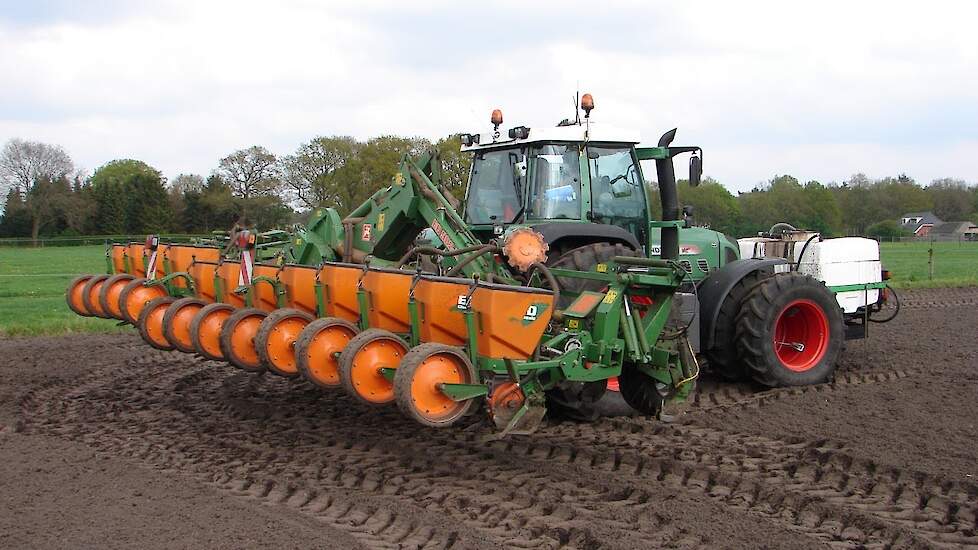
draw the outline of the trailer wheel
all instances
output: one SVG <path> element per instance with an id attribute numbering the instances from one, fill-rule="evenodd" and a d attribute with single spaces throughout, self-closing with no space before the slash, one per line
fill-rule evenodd
<path id="1" fill-rule="evenodd" d="M 73 279 L 67 288 L 66 295 L 66 301 L 69 308 L 78 315 L 85 317 L 90 317 L 94 315 L 89 312 L 84 303 L 83 296 L 83 290 L 88 281 L 94 275 L 83 275 Z"/>
<path id="2" fill-rule="evenodd" d="M 154 348 L 165 351 L 173 350 L 174 346 L 166 339 L 163 329 L 163 319 L 168 308 L 177 299 L 170 296 L 164 296 L 153 299 L 141 309 L 136 325 L 143 340 Z"/>
<path id="3" fill-rule="evenodd" d="M 314 320 L 313 316 L 301 310 L 289 308 L 275 310 L 262 321 L 255 339 L 255 347 L 264 366 L 274 373 L 284 377 L 296 377 L 299 373 L 296 363 L 295 346 L 298 337 L 305 327 Z"/>
<path id="4" fill-rule="evenodd" d="M 721 377 L 730 381 L 742 381 L 750 377 L 743 362 L 739 357 L 736 336 L 736 320 L 744 299 L 758 283 L 772 276 L 770 272 L 755 271 L 742 278 L 730 291 L 721 305 L 715 325 L 714 343 L 712 348 L 704 352 L 711 370 Z"/>
<path id="5" fill-rule="evenodd" d="M 300 373 L 310 382 L 321 388 L 335 388 L 341 385 L 339 365 L 338 359 L 343 350 L 359 330 L 354 324 L 339 318 L 332 317 L 313 320 L 303 329 L 296 341 L 295 352 L 296 364 Z"/>
<path id="6" fill-rule="evenodd" d="M 398 406 L 404 414 L 425 426 L 441 428 L 452 426 L 469 413 L 473 406 L 477 403 L 477 399 L 467 399 L 463 401 L 456 401 L 445 395 L 440 389 L 442 383 L 471 384 L 477 380 L 477 374 L 469 359 L 463 351 L 456 347 L 437 343 L 425 343 L 411 349 L 404 357 L 397 370 L 394 381 L 394 393 Z"/>
<path id="7" fill-rule="evenodd" d="M 221 351 L 220 336 L 225 321 L 231 316 L 235 308 L 229 304 L 223 303 L 213 303 L 205 306 L 196 313 L 190 325 L 190 334 L 194 349 L 199 354 L 208 359 L 222 361 L 226 358 Z"/>
<path id="8" fill-rule="evenodd" d="M 102 308 L 99 302 L 99 294 L 105 282 L 109 277 L 109 275 L 95 275 L 88 279 L 82 290 L 82 299 L 86 309 L 94 316 L 101 318 L 108 318 L 107 314 Z"/>
<path id="9" fill-rule="evenodd" d="M 222 354 L 231 364 L 248 372 L 258 373 L 265 370 L 255 348 L 254 341 L 262 321 L 268 315 L 265 311 L 253 307 L 239 309 L 226 319 L 221 329 L 220 342 Z"/>
<path id="10" fill-rule="evenodd" d="M 192 297 L 186 297 L 177 300 L 170 305 L 163 319 L 163 332 L 166 339 L 178 350 L 185 353 L 195 353 L 190 330 L 190 325 L 198 312 L 207 304 L 203 300 Z"/>
<path id="11" fill-rule="evenodd" d="M 98 300 L 103 311 L 110 317 L 119 320 L 123 320 L 119 300 L 122 291 L 129 282 L 136 278 L 132 275 L 127 273 L 119 273 L 109 277 L 102 286 L 100 291 Z"/>
<path id="12" fill-rule="evenodd" d="M 389 331 L 373 328 L 360 333 L 352 339 L 341 354 L 339 359 L 341 383 L 346 391 L 361 403 L 372 405 L 391 403 L 395 399 L 393 383 L 384 376 L 380 369 L 385 368 L 397 369 L 408 350 L 408 346 L 400 337 Z"/>
<path id="13" fill-rule="evenodd" d="M 789 386 L 825 383 L 832 375 L 845 338 L 842 315 L 834 296 L 825 285 L 809 276 L 793 272 L 778 274 L 761 282 L 746 297 L 737 319 L 736 338 L 740 354 L 751 376 L 758 382 L 767 386 Z"/>
<path id="14" fill-rule="evenodd" d="M 135 326 L 138 326 L 138 320 L 142 310 L 150 301 L 156 298 L 167 296 L 167 290 L 162 286 L 157 285 L 151 286 L 144 286 L 147 278 L 136 278 L 128 283 L 120 293 L 119 299 L 120 311 L 123 316 L 123 320 Z"/>

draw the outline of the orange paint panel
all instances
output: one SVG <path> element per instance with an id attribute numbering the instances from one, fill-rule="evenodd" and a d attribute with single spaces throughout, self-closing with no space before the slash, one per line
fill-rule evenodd
<path id="1" fill-rule="evenodd" d="M 264 311 L 271 311 L 277 308 L 277 303 L 275 290 L 273 286 L 267 282 L 261 282 L 255 283 L 253 280 L 254 296 L 252 306 L 260 309 Z M 257 264 L 254 267 L 254 277 L 266 277 L 274 279 L 279 269 L 279 265 Z"/>
<path id="2" fill-rule="evenodd" d="M 298 309 L 314 315 L 317 313 L 317 303 L 315 290 L 316 268 L 312 266 L 286 265 L 279 274 L 279 278 L 287 287 L 286 297 L 287 307 Z"/>
<path id="3" fill-rule="evenodd" d="M 471 306 L 478 316 L 479 330 L 477 346 L 479 355 L 500 359 L 527 359 L 533 354 L 550 320 L 554 306 L 554 296 L 549 290 L 493 284 L 480 283 L 473 295 Z"/>
<path id="4" fill-rule="evenodd" d="M 218 266 L 216 263 L 204 262 L 199 261 L 191 266 L 189 272 L 194 281 L 197 297 L 209 302 L 216 302 L 216 291 L 214 283 L 214 279 Z"/>
<path id="5" fill-rule="evenodd" d="M 233 292 L 238 286 L 240 271 L 240 264 L 236 262 L 224 262 L 218 268 L 218 272 L 223 282 L 225 295 L 221 298 L 223 302 L 230 304 L 237 308 L 243 307 L 245 302 L 243 295 L 236 294 Z"/>
<path id="6" fill-rule="evenodd" d="M 421 325 L 419 329 L 419 335 L 422 342 L 434 342 L 457 346 L 467 344 L 467 332 L 464 312 L 458 305 L 464 301 L 470 289 L 472 281 L 467 279 L 454 279 L 423 275 L 415 287 L 414 296 L 419 308 Z"/>
<path id="7" fill-rule="evenodd" d="M 145 277 L 146 275 L 144 260 L 144 256 L 145 246 L 140 243 L 129 243 L 126 247 L 126 255 L 128 256 L 130 265 L 130 273 L 138 277 Z"/>
<path id="8" fill-rule="evenodd" d="M 220 250 L 212 247 L 203 247 L 187 245 L 167 245 L 164 252 L 164 256 L 169 262 L 169 267 L 170 273 L 183 272 L 188 272 L 194 260 L 199 261 L 217 262 L 220 256 Z M 175 282 L 178 287 L 186 287 L 186 282 L 182 279 L 177 279 Z"/>
<path id="9" fill-rule="evenodd" d="M 359 319 L 359 305 L 357 299 L 357 286 L 359 278 L 363 271 L 362 267 L 348 264 L 326 263 L 321 270 L 320 279 L 325 286 L 325 316 L 336 317 L 356 323 Z"/>
<path id="10" fill-rule="evenodd" d="M 412 272 L 389 269 L 370 268 L 363 278 L 362 285 L 369 298 L 368 322 L 371 328 L 378 328 L 397 333 L 405 333 L 410 331 L 410 319 L 408 307 L 410 289 L 414 276 Z"/>
<path id="11" fill-rule="evenodd" d="M 122 273 L 126 273 L 124 257 L 127 249 L 126 245 L 114 244 L 111 248 L 111 256 L 113 272 L 117 274 Z"/>

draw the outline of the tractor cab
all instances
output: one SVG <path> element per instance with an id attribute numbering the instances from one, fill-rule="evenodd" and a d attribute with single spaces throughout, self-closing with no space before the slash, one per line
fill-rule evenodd
<path id="1" fill-rule="evenodd" d="M 647 245 L 649 213 L 644 179 L 635 149 L 639 137 L 592 124 L 588 127 L 571 123 L 552 128 L 531 129 L 523 127 L 511 128 L 506 139 L 498 134 L 463 135 L 462 151 L 472 153 L 472 168 L 465 198 L 463 219 L 483 241 L 501 234 L 512 225 L 530 226 L 545 235 L 551 242 L 570 237 L 579 242 L 583 236 L 598 232 L 603 239 L 623 243 L 639 251 Z M 596 230 L 593 224 L 601 224 L 603 230 Z"/>

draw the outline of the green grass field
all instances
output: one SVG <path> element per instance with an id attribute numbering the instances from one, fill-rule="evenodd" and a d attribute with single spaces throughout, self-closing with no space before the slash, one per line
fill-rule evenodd
<path id="1" fill-rule="evenodd" d="M 76 275 L 92 273 L 104 273 L 106 269 L 103 246 L 79 246 L 81 247 L 0 248 L 0 336 L 20 336 L 74 332 L 115 332 L 129 329 L 118 327 L 116 321 L 78 316 L 67 308 L 64 293 L 67 285 Z"/>
<path id="2" fill-rule="evenodd" d="M 100 246 L 77 247 L 13 248 L 0 248 L 0 336 L 21 336 L 75 332 L 114 332 L 132 330 L 118 326 L 116 321 L 76 316 L 65 304 L 64 292 L 67 285 L 77 274 L 100 273 L 105 272 L 104 249 Z M 935 259 L 934 280 L 928 280 L 928 251 L 931 243 L 882 243 L 881 248 L 884 264 L 893 274 L 892 284 L 899 288 L 910 288 L 978 285 L 978 243 L 934 243 Z"/>

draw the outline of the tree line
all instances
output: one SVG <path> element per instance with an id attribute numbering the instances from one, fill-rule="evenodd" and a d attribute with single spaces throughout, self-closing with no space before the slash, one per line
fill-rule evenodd
<path id="1" fill-rule="evenodd" d="M 401 157 L 436 149 L 442 161 L 444 177 L 449 186 L 460 192 L 468 175 L 471 160 L 460 152 L 457 134 L 434 141 L 416 137 L 383 136 L 362 141 L 346 136 L 320 136 L 300 145 L 292 154 L 279 157 L 260 145 L 237 150 L 220 159 L 210 175 L 180 174 L 169 181 L 156 169 L 137 159 L 112 160 L 88 175 L 79 171 L 61 146 L 17 139 L 7 142 L 0 156 L 0 200 L 5 200 L 0 221 L 0 237 L 40 237 L 166 233 L 201 233 L 228 229 L 237 222 L 268 230 L 302 222 L 303 213 L 317 206 L 332 206 L 342 213 L 351 211 L 380 187 L 388 184 Z M 831 235 L 866 235 L 892 237 L 905 234 L 896 222 L 904 213 L 929 210 L 945 221 L 978 221 L 978 188 L 956 179 L 941 178 L 924 187 L 905 174 L 874 180 L 858 173 L 842 183 L 801 182 L 791 175 L 779 175 L 751 190 L 734 195 L 715 179 L 705 178 L 698 187 L 679 182 L 680 203 L 693 207 L 693 221 L 738 237 L 758 233 L 781 221 Z"/>
<path id="2" fill-rule="evenodd" d="M 345 136 L 315 137 L 288 156 L 279 157 L 260 145 L 235 151 L 222 158 L 208 177 L 195 174 L 181 174 L 168 181 L 156 168 L 136 159 L 111 160 L 89 175 L 78 171 L 69 155 L 58 145 L 11 139 L 0 154 L 0 237 L 48 237 L 164 233 L 203 233 L 226 229 L 237 223 L 264 229 L 279 228 L 302 221 L 303 213 L 319 205 L 334 206 L 341 212 L 349 212 L 379 188 L 389 183 L 403 154 L 417 155 L 434 148 L 442 156 L 443 176 L 451 188 L 462 187 L 470 164 L 459 151 L 457 135 L 432 142 L 424 138 L 384 136 L 361 141 Z"/>
<path id="3" fill-rule="evenodd" d="M 830 236 L 859 235 L 887 238 L 909 236 L 909 232 L 899 226 L 899 220 L 905 213 L 930 211 L 944 221 L 965 221 L 978 222 L 978 186 L 969 186 L 964 180 L 949 178 L 936 179 L 924 187 L 905 174 L 877 179 L 871 179 L 859 172 L 842 183 L 823 184 L 817 181 L 802 183 L 791 175 L 779 175 L 747 192 L 732 194 L 716 180 L 706 176 L 698 187 L 691 187 L 684 180 L 679 183 L 680 203 L 693 207 L 693 222 L 739 237 L 756 234 L 779 222 L 787 222 L 797 227 L 814 230 Z"/>

